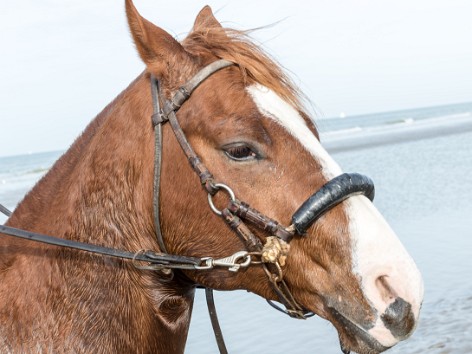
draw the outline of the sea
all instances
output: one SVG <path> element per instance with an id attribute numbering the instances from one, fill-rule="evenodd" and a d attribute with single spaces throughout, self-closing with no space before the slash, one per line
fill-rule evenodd
<path id="1" fill-rule="evenodd" d="M 418 265 L 425 283 L 425 295 L 418 328 L 412 337 L 388 351 L 390 353 L 427 353 L 431 354 L 472 353 L 472 214 L 472 102 L 459 104 L 348 117 L 318 119 L 317 125 L 328 151 L 346 172 L 358 172 L 370 176 L 376 184 L 376 195 L 374 203 L 390 224 Z M 229 353 L 319 353 L 324 354 L 341 353 L 336 331 L 330 323 L 316 316 L 307 320 L 292 319 L 270 308 L 262 298 L 244 291 L 216 292 L 215 301 Z M 0 203 L 12 209 L 63 152 L 54 152 L 0 158 Z M 197 290 L 186 352 L 198 354 L 218 353 L 202 290 Z M 7 218 L 0 216 L 0 224 Z"/>

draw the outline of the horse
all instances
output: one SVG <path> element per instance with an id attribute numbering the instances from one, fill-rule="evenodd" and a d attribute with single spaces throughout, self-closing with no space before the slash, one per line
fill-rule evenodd
<path id="1" fill-rule="evenodd" d="M 373 190 L 364 189 L 365 177 L 345 174 L 320 143 L 316 125 L 305 109 L 302 94 L 278 64 L 243 32 L 223 27 L 207 5 L 200 11 L 188 36 L 180 42 L 140 15 L 131 0 L 125 1 L 129 30 L 146 69 L 94 119 L 72 145 L 17 206 L 5 226 L 61 238 L 65 241 L 131 251 L 134 256 L 127 260 L 11 237 L 4 233 L 0 238 L 0 351 L 10 353 L 51 352 L 75 352 L 184 353 L 196 286 L 219 290 L 244 289 L 271 301 L 282 301 L 291 317 L 304 318 L 311 312 L 331 322 L 338 331 L 342 352 L 379 353 L 410 337 L 417 325 L 423 296 L 421 273 L 390 227 L 371 202 Z M 330 198 L 346 186 L 350 195 Z M 188 263 L 174 268 L 167 260 Z M 165 265 L 152 263 L 161 256 Z"/>

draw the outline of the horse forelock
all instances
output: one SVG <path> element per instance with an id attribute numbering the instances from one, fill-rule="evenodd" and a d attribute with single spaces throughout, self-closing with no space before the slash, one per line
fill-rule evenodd
<path id="1" fill-rule="evenodd" d="M 286 101 L 300 111 L 305 111 L 304 103 L 308 100 L 289 76 L 285 72 L 283 67 L 273 58 L 260 47 L 249 35 L 250 31 L 244 31 L 228 28 L 216 27 L 213 28 L 197 29 L 193 31 L 183 40 L 182 44 L 186 51 L 196 58 L 204 61 L 204 65 L 216 58 L 228 60 L 233 62 L 238 65 L 245 84 L 248 85 L 256 83 L 260 84 L 269 88 Z"/>

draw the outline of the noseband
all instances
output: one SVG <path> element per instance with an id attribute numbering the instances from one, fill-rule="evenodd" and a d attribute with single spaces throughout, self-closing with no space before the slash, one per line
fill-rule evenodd
<path id="1" fill-rule="evenodd" d="M 135 253 L 113 249 L 36 233 L 0 225 L 0 233 L 35 241 L 76 249 L 108 256 L 127 259 L 146 264 L 136 267 L 160 271 L 167 276 L 172 276 L 172 269 L 207 270 L 217 267 L 223 267 L 235 272 L 244 267 L 255 265 L 262 266 L 274 291 L 286 309 L 281 308 L 270 301 L 270 305 L 294 318 L 304 319 L 314 314 L 302 307 L 293 296 L 284 278 L 283 267 L 290 248 L 289 243 L 295 236 L 304 237 L 308 228 L 323 214 L 350 196 L 362 194 L 373 201 L 374 193 L 374 185 L 370 178 L 356 173 L 347 173 L 337 176 L 328 182 L 303 203 L 293 216 L 291 226 L 285 226 L 263 214 L 237 198 L 230 186 L 218 182 L 196 154 L 177 120 L 176 113 L 197 87 L 206 79 L 217 71 L 236 64 L 225 60 L 218 60 L 205 67 L 183 86 L 176 91 L 171 100 L 167 100 L 160 94 L 159 81 L 151 75 L 151 88 L 154 112 L 152 118 L 155 134 L 154 197 L 153 201 L 156 234 L 161 253 L 150 251 L 142 251 Z M 208 194 L 208 199 L 211 210 L 222 218 L 244 244 L 246 249 L 224 258 L 216 259 L 209 257 L 200 258 L 168 254 L 161 230 L 159 201 L 162 154 L 162 124 L 169 122 L 176 137 L 192 168 L 199 177 L 201 184 Z M 207 301 L 220 353 L 227 353 L 219 326 L 214 306 L 212 290 L 206 289 Z M 227 206 L 221 210 L 217 209 L 213 203 L 213 197 L 220 192 L 226 192 L 230 198 Z M 252 232 L 246 223 L 255 227 L 267 235 L 264 242 Z M 10 212 L 0 204 L 0 211 L 9 216 Z"/>

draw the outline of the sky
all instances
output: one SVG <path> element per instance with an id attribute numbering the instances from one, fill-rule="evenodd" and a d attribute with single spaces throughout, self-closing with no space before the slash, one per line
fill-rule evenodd
<path id="1" fill-rule="evenodd" d="M 141 14 L 176 37 L 182 39 L 191 28 L 196 14 L 208 3 L 224 26 L 242 29 L 265 27 L 252 36 L 284 66 L 314 104 L 322 117 L 371 113 L 472 101 L 472 0 L 293 0 L 289 1 L 275 0 L 184 0 L 176 1 L 134 0 Z M 94 117 L 144 69 L 134 47 L 127 27 L 123 0 L 16 0 L 0 2 L 0 156 L 4 156 L 66 149 Z"/>

